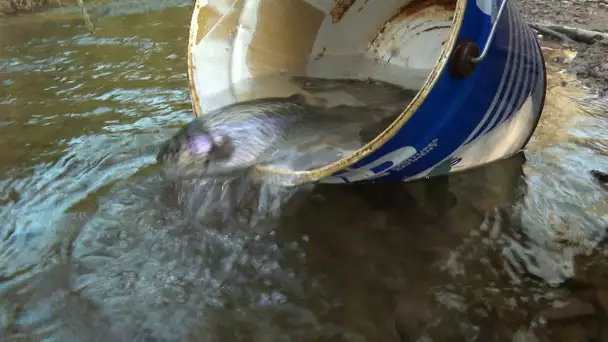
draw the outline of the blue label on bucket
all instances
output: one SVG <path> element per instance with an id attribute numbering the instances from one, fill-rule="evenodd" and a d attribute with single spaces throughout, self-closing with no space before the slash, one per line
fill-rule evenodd
<path id="1" fill-rule="evenodd" d="M 534 115 L 538 116 L 544 83 L 544 74 L 542 60 L 536 38 L 509 2 L 498 21 L 496 33 L 486 58 L 479 63 L 473 73 L 468 78 L 456 79 L 449 74 L 449 66 L 445 67 L 435 85 L 417 111 L 395 135 L 375 152 L 336 175 L 345 182 L 391 178 L 406 179 L 430 172 L 434 167 L 447 164 L 447 171 L 463 159 L 451 157 L 459 148 L 469 146 L 508 122 L 532 95 Z M 470 5 L 482 3 L 482 6 L 467 6 L 458 40 L 464 38 L 475 40 L 482 50 L 492 25 L 487 10 L 496 13 L 495 5 L 490 10 L 487 5 L 496 1 L 469 0 Z M 510 134 L 528 135 L 535 129 L 532 125 Z M 487 146 L 488 152 L 495 146 Z"/>

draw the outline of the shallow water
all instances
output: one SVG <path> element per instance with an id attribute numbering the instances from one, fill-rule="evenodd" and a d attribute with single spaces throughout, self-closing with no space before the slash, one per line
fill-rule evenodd
<path id="1" fill-rule="evenodd" d="M 607 170 L 608 122 L 606 106 L 587 97 L 581 102 L 594 104 L 593 111 L 584 111 L 567 94 L 582 98 L 575 83 L 552 66 L 552 86 L 566 79 L 570 85 L 551 88 L 544 118 L 525 154 L 448 178 L 400 185 L 356 186 L 323 186 L 299 191 L 281 210 L 281 216 L 263 217 L 259 213 L 278 213 L 279 206 L 270 189 L 253 187 L 244 180 L 229 189 L 218 184 L 185 184 L 188 192 L 163 185 L 148 146 L 166 138 L 192 117 L 187 88 L 185 52 L 190 9 L 184 0 L 181 7 L 161 4 L 142 10 L 107 11 L 95 18 L 96 34 L 89 34 L 77 12 L 58 12 L 15 18 L 0 24 L 0 223 L 0 340 L 11 341 L 398 341 L 397 331 L 415 336 L 425 334 L 436 341 L 512 340 L 544 322 L 535 318 L 539 311 L 567 299 L 571 290 L 559 284 L 575 275 L 577 255 L 592 253 L 603 246 L 608 219 L 607 192 L 587 174 L 592 169 Z M 226 196 L 243 201 L 241 207 L 219 208 Z M 600 313 L 601 327 L 608 324 Z"/>

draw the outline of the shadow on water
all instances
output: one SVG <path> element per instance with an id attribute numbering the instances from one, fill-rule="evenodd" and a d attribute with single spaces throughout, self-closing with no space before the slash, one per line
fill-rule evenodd
<path id="1" fill-rule="evenodd" d="M 544 118 L 526 152 L 479 169 L 426 181 L 369 185 L 323 185 L 284 190 L 253 184 L 242 178 L 229 185 L 216 182 L 172 185 L 161 182 L 150 146 L 167 137 L 192 117 L 187 91 L 185 50 L 190 10 L 186 5 L 144 12 L 112 12 L 94 22 L 98 31 L 91 36 L 80 20 L 68 13 L 21 19 L 1 24 L 0 153 L 0 335 L 1 341 L 399 341 L 424 336 L 436 341 L 512 341 L 551 324 L 538 317 L 547 308 L 563 307 L 575 290 L 568 287 L 571 280 L 594 294 L 600 282 L 579 276 L 577 258 L 598 255 L 605 237 L 608 208 L 605 191 L 588 176 L 589 169 L 608 169 L 605 154 L 606 112 L 584 113 L 570 97 L 577 85 L 551 87 Z M 551 63 L 551 85 L 561 84 L 566 77 Z M 607 326 L 598 313 L 595 325 Z"/>

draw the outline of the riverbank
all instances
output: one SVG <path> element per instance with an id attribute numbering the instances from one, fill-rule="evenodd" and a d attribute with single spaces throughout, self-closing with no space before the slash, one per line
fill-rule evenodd
<path id="1" fill-rule="evenodd" d="M 540 25 L 557 25 L 607 33 L 608 29 L 608 0 L 515 0 L 518 8 L 528 23 Z M 565 41 L 546 33 L 539 33 L 542 40 L 555 41 L 567 47 L 577 51 L 577 56 L 567 66 L 568 71 L 575 75 L 588 88 L 602 97 L 608 96 L 608 39 L 597 39 L 591 43 L 576 41 Z"/>
<path id="2" fill-rule="evenodd" d="M 56 7 L 61 5 L 61 0 L 0 0 L 0 15 L 8 15 L 21 13 L 28 12 L 33 12 L 39 10 L 43 10 L 49 8 Z"/>

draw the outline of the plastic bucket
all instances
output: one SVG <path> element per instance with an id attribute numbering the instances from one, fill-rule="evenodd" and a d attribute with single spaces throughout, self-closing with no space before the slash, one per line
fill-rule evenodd
<path id="1" fill-rule="evenodd" d="M 197 0 L 191 22 L 188 53 L 190 91 L 196 117 L 236 101 L 269 96 L 288 96 L 297 91 L 287 78 L 275 75 L 293 74 L 329 78 L 372 78 L 418 90 L 417 95 L 396 120 L 372 141 L 353 154 L 328 166 L 310 171 L 295 172 L 257 166 L 255 174 L 272 182 L 292 185 L 305 182 L 343 183 L 392 179 L 409 180 L 440 175 L 482 165 L 512 155 L 524 147 L 534 131 L 543 108 L 546 89 L 545 65 L 538 41 L 510 0 L 334 0 Z"/>

